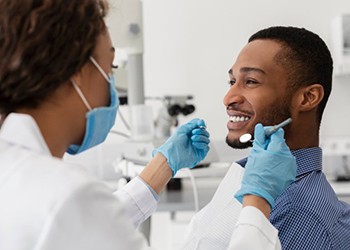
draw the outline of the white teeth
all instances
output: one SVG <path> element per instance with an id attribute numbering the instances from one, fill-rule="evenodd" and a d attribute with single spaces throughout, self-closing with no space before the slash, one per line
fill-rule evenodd
<path id="1" fill-rule="evenodd" d="M 230 116 L 229 119 L 231 122 L 241 122 L 246 121 L 250 119 L 249 117 L 241 116 Z"/>

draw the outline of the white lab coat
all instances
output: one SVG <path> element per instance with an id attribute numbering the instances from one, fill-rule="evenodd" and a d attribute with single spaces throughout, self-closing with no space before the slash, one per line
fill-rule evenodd
<path id="1" fill-rule="evenodd" d="M 241 205 L 237 200 L 233 198 L 235 193 L 239 190 L 244 173 L 244 169 L 237 163 L 233 163 L 223 179 L 210 202 L 193 217 L 189 226 L 187 236 L 181 248 L 182 250 L 205 249 L 226 249 L 233 244 L 239 244 L 236 249 L 266 249 L 277 250 L 282 248 L 278 237 L 278 230 L 272 226 L 260 210 L 252 207 L 247 207 L 242 210 Z"/>
<path id="2" fill-rule="evenodd" d="M 50 250 L 63 249 L 67 250 L 118 249 L 126 249 L 130 250 L 147 249 L 147 244 L 143 237 L 135 228 L 152 214 L 156 207 L 156 202 L 151 192 L 141 180 L 136 178 L 122 189 L 113 195 L 111 190 L 101 182 L 91 177 L 78 166 L 66 163 L 59 159 L 52 157 L 36 123 L 30 116 L 21 114 L 10 114 L 7 118 L 0 131 L 0 249 L 9 249 L 14 250 L 21 249 Z M 237 225 L 230 244 L 229 249 L 246 249 L 246 243 L 250 243 L 251 239 L 262 244 L 270 237 L 263 230 L 262 224 L 272 227 L 257 209 L 248 207 L 243 210 L 241 219 Z M 269 249 L 264 245 L 256 245 L 257 249 Z M 252 222 L 248 220 L 253 216 L 257 216 Z"/>

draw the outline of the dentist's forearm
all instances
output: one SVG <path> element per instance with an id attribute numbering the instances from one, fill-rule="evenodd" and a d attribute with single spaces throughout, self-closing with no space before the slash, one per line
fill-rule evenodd
<path id="1" fill-rule="evenodd" d="M 257 208 L 265 215 L 268 220 L 270 216 L 271 209 L 269 204 L 265 199 L 258 196 L 252 195 L 244 195 L 243 200 L 243 207 L 249 206 L 253 206 Z"/>
<path id="2" fill-rule="evenodd" d="M 171 178 L 173 173 L 168 163 L 166 158 L 160 153 L 157 153 L 154 158 L 150 161 L 142 172 L 141 172 L 140 176 L 158 195 L 163 190 Z"/>

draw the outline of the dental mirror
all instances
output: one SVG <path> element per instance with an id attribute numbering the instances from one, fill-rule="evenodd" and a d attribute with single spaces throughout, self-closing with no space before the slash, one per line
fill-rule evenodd
<path id="1" fill-rule="evenodd" d="M 240 139 L 239 139 L 241 143 L 246 143 L 250 141 L 251 141 L 252 135 L 248 133 L 245 134 L 244 133 L 241 137 L 240 135 Z"/>
<path id="2" fill-rule="evenodd" d="M 293 119 L 289 118 L 279 124 L 273 126 L 268 130 L 265 131 L 266 136 L 269 136 L 278 130 L 278 129 L 283 127 L 291 123 Z M 241 139 L 239 139 L 241 143 L 246 143 L 250 141 L 251 143 L 252 141 L 252 135 L 248 133 L 241 135 L 240 138 Z"/>

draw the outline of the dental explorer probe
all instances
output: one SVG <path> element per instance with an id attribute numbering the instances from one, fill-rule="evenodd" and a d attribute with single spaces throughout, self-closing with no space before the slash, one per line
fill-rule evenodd
<path id="1" fill-rule="evenodd" d="M 276 125 L 274 125 L 266 131 L 265 130 L 265 135 L 268 136 L 269 136 L 277 131 L 278 129 L 283 127 L 291 123 L 293 119 L 289 118 Z M 240 138 L 240 142 L 245 143 L 249 142 L 250 140 L 252 143 L 251 137 L 252 139 L 252 135 L 248 133 L 241 135 Z"/>

